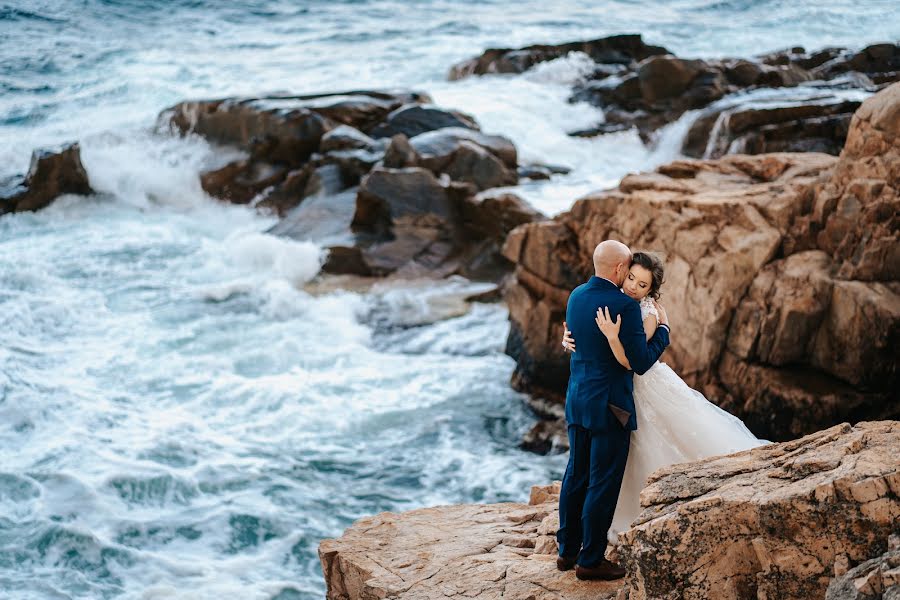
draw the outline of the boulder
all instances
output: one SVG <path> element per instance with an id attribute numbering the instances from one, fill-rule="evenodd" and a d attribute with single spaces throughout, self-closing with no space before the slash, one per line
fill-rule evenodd
<path id="1" fill-rule="evenodd" d="M 327 588 L 326 598 L 330 600 L 349 600 L 357 598 L 407 600 L 434 600 L 463 597 L 477 599 L 511 598 L 541 600 L 596 600 L 617 598 L 622 582 L 584 582 L 577 580 L 572 572 L 559 572 L 555 564 L 555 548 L 552 542 L 553 514 L 557 510 L 559 486 L 554 486 L 534 487 L 529 504 L 509 503 L 482 505 L 460 505 L 425 508 L 402 513 L 384 513 L 358 520 L 337 539 L 323 540 L 319 546 L 319 555 Z"/>
<path id="2" fill-rule="evenodd" d="M 900 518 L 900 461 L 896 449 L 900 443 L 900 423 L 893 421 L 838 425 L 791 442 L 770 445 L 734 454 L 663 468 L 651 475 L 641 495 L 642 512 L 630 529 L 620 534 L 618 552 L 628 570 L 629 600 L 701 598 L 708 600 L 743 598 L 823 598 L 838 565 L 855 565 L 883 554 Z"/>
<path id="3" fill-rule="evenodd" d="M 60 195 L 67 194 L 88 195 L 94 193 L 90 185 L 87 174 L 81 162 L 79 144 L 76 142 L 54 149 L 37 150 L 33 152 L 28 172 L 22 182 L 10 182 L 0 189 L 0 214 L 12 212 L 37 211 L 49 205 Z"/>
<path id="4" fill-rule="evenodd" d="M 413 137 L 422 133 L 448 127 L 456 127 L 465 128 L 477 131 L 479 127 L 473 118 L 458 111 L 447 110 L 431 105 L 410 104 L 400 107 L 389 114 L 382 123 L 372 129 L 371 135 L 376 138 L 389 138 L 397 134 L 401 133 L 409 137 Z"/>
<path id="5" fill-rule="evenodd" d="M 449 127 L 415 136 L 409 140 L 411 145 L 418 155 L 421 165 L 437 173 L 444 171 L 445 167 L 452 161 L 462 142 L 469 142 L 482 148 L 497 157 L 506 168 L 517 169 L 517 151 L 513 143 L 508 138 L 497 135 L 490 135 L 468 129 L 457 127 Z"/>

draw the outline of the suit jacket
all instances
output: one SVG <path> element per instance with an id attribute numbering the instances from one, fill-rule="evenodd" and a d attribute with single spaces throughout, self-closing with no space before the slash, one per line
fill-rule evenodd
<path id="1" fill-rule="evenodd" d="M 604 431 L 613 426 L 622 426 L 632 431 L 637 428 L 633 395 L 633 374 L 616 360 L 607 340 L 596 324 L 595 319 L 598 307 L 608 307 L 612 318 L 621 315 L 621 327 L 619 337 L 634 373 L 643 374 L 654 364 L 669 343 L 668 328 L 659 327 L 648 342 L 643 327 L 639 304 L 625 294 L 610 281 L 595 276 L 571 293 L 567 304 L 566 320 L 576 342 L 576 350 L 570 359 L 570 374 L 566 398 L 566 417 L 568 424 L 575 424 L 594 431 Z"/>

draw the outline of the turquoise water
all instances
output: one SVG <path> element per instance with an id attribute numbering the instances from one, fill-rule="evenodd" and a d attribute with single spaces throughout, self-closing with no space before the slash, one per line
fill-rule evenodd
<path id="1" fill-rule="evenodd" d="M 630 132 L 592 140 L 568 138 L 566 131 L 590 126 L 601 116 L 596 108 L 565 103 L 570 83 L 591 66 L 575 55 L 519 76 L 445 82 L 448 67 L 491 46 L 513 46 L 635 32 L 684 56 L 750 55 L 787 46 L 861 45 L 900 37 L 896 3 L 666 2 L 555 3 L 551 13 L 545 3 L 455 2 L 20 2 L 0 5 L 0 179 L 26 170 L 32 148 L 79 139 L 96 196 L 63 198 L 42 213 L 0 216 L 0 598 L 321 598 L 325 592 L 315 548 L 321 538 L 335 536 L 361 515 L 446 503 L 526 500 L 530 486 L 561 477 L 564 457 L 537 457 L 516 448 L 534 419 L 507 385 L 514 364 L 502 353 L 508 324 L 503 306 L 467 305 L 461 299 L 483 288 L 465 281 L 384 283 L 367 290 L 342 290 L 309 284 L 323 259 L 319 247 L 262 234 L 274 221 L 207 198 L 199 187 L 197 172 L 229 158 L 199 139 L 173 139 L 155 130 L 158 111 L 181 99 L 285 91 L 301 93 L 373 87 L 408 87 L 428 92 L 441 104 L 471 112 L 487 130 L 512 136 L 524 159 L 572 166 L 570 176 L 517 189 L 548 214 L 565 209 L 581 193 L 615 184 L 624 173 L 674 158 L 684 124 L 675 124 L 650 151 Z"/>

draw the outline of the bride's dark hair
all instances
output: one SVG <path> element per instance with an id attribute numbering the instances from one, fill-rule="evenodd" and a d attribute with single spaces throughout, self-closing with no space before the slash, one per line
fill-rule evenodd
<path id="1" fill-rule="evenodd" d="M 633 254 L 632 259 L 632 264 L 637 264 L 648 270 L 651 274 L 651 287 L 648 296 L 654 299 L 660 298 L 660 288 L 664 281 L 664 268 L 662 260 L 654 254 L 643 252 L 638 252 Z"/>

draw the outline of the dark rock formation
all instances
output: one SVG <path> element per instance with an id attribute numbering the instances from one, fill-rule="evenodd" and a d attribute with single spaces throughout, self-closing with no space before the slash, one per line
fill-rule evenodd
<path id="1" fill-rule="evenodd" d="M 80 160 L 80 148 L 76 142 L 59 148 L 33 151 L 29 171 L 22 182 L 9 182 L 0 189 L 0 214 L 12 212 L 37 211 L 49 205 L 60 195 L 67 194 L 89 195 L 93 193 L 87 174 Z"/>

